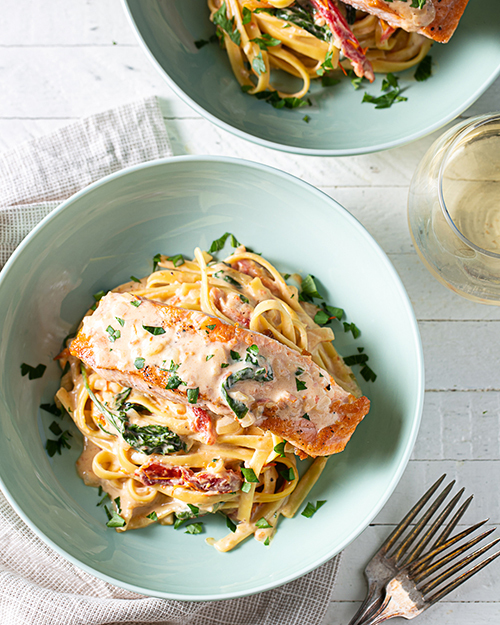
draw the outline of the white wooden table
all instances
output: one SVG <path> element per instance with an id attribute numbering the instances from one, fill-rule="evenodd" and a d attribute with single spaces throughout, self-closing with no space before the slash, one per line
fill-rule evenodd
<path id="1" fill-rule="evenodd" d="M 262 148 L 239 139 L 205 121 L 173 94 L 139 47 L 118 0 L 0 0 L 0 151 L 65 125 L 72 120 L 152 94 L 161 96 L 165 120 L 175 154 L 211 154 L 241 157 L 278 167 L 314 184 L 339 201 L 361 221 L 388 254 L 406 286 L 418 318 L 425 356 L 427 393 L 421 429 L 412 458 L 399 485 L 386 506 L 364 533 L 345 550 L 339 577 L 324 625 L 346 625 L 364 594 L 363 567 L 384 538 L 428 485 L 445 472 L 476 498 L 464 522 L 470 523 L 489 517 L 491 525 L 500 525 L 500 356 L 500 308 L 477 305 L 455 295 L 436 282 L 420 264 L 409 238 L 406 217 L 407 188 L 417 163 L 439 132 L 405 147 L 367 156 L 343 158 L 318 158 L 288 155 Z M 420 625 L 491 625 L 500 623 L 500 559 L 417 620 Z M 465 113 L 465 117 L 500 109 L 500 79 Z"/>

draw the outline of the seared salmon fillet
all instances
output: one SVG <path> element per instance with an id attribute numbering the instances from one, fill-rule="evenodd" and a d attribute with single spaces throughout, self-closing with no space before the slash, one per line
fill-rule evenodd
<path id="1" fill-rule="evenodd" d="M 401 28 L 408 32 L 417 32 L 441 43 L 447 43 L 456 29 L 469 0 L 427 0 L 420 8 L 404 0 L 341 0 L 346 4 L 350 5 L 357 9 L 376 15 L 395 28 Z"/>
<path id="2" fill-rule="evenodd" d="M 369 400 L 365 397 L 356 398 L 338 386 L 328 372 L 316 365 L 308 355 L 303 355 L 264 335 L 231 325 L 201 312 L 171 306 L 125 293 L 112 292 L 101 299 L 96 312 L 84 318 L 80 331 L 70 346 L 71 354 L 77 357 L 104 378 L 149 394 L 206 409 L 217 415 L 230 415 L 241 420 L 245 427 L 253 423 L 282 437 L 311 456 L 328 455 L 342 451 L 358 424 L 369 411 Z"/>

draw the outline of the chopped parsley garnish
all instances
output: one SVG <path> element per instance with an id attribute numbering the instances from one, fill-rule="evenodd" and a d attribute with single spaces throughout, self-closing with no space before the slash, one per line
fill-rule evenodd
<path id="1" fill-rule="evenodd" d="M 302 512 L 301 515 L 307 518 L 311 518 L 326 502 L 326 500 L 316 501 L 316 505 L 314 505 L 310 502 L 308 502 L 305 508 Z"/>
<path id="2" fill-rule="evenodd" d="M 229 275 L 225 275 L 224 278 L 224 280 L 233 286 L 234 286 L 237 288 L 241 288 L 241 284 L 234 279 L 230 276 Z"/>
<path id="3" fill-rule="evenodd" d="M 124 326 L 125 322 L 122 318 L 116 317 L 115 318 L 122 327 Z"/>
<path id="4" fill-rule="evenodd" d="M 151 334 L 156 336 L 159 335 L 165 334 L 166 330 L 161 327 L 155 326 L 148 326 L 142 325 L 143 329 L 144 329 Z"/>
<path id="5" fill-rule="evenodd" d="M 153 271 L 154 273 L 157 269 L 158 263 L 160 262 L 161 258 L 161 254 L 159 253 L 153 257 Z"/>
<path id="6" fill-rule="evenodd" d="M 303 118 L 303 121 L 307 123 L 311 122 L 310 121 L 310 117 L 307 115 L 306 114 Z"/>
<path id="7" fill-rule="evenodd" d="M 239 353 L 235 351 L 231 350 L 230 353 L 231 359 L 235 361 L 240 361 L 241 359 L 241 357 Z"/>
<path id="8" fill-rule="evenodd" d="M 222 250 L 225 244 L 229 236 L 232 247 L 238 247 L 240 244 L 236 238 L 232 233 L 226 232 L 220 238 L 213 241 L 209 250 L 210 255 L 211 254 Z M 253 87 L 248 87 L 251 88 Z"/>
<path id="9" fill-rule="evenodd" d="M 249 23 L 250 23 L 252 16 L 252 12 L 248 7 L 244 6 L 242 12 L 242 24 L 245 25 Z"/>
<path id="10" fill-rule="evenodd" d="M 324 72 L 328 70 L 333 70 L 334 68 L 332 63 L 333 51 L 329 51 L 326 55 L 324 60 L 320 67 L 316 72 L 319 76 L 323 76 Z"/>
<path id="11" fill-rule="evenodd" d="M 266 71 L 266 67 L 265 63 L 263 59 L 262 52 L 258 52 L 260 53 L 256 56 L 255 56 L 252 62 L 252 67 L 257 75 L 261 75 Z"/>
<path id="12" fill-rule="evenodd" d="M 226 524 L 228 528 L 229 528 L 232 533 L 236 532 L 237 526 L 229 517 L 230 516 L 226 516 Z"/>
<path id="13" fill-rule="evenodd" d="M 269 536 L 267 536 L 263 544 L 266 546 L 269 546 L 270 542 L 270 540 Z"/>
<path id="14" fill-rule="evenodd" d="M 358 353 L 351 356 L 344 357 L 344 363 L 349 366 L 366 363 L 368 360 L 368 355 L 362 353 Z"/>
<path id="15" fill-rule="evenodd" d="M 122 527 L 125 526 L 126 522 L 117 512 L 113 512 L 113 514 L 109 513 L 109 511 L 106 506 L 105 509 L 109 515 L 109 519 L 106 525 L 110 528 Z"/>
<path id="16" fill-rule="evenodd" d="M 214 354 L 211 354 L 206 356 L 206 361 L 207 361 L 214 357 Z"/>
<path id="17" fill-rule="evenodd" d="M 244 467 L 242 467 L 241 470 L 246 482 L 256 483 L 260 482 L 256 475 L 253 469 Z"/>
<path id="18" fill-rule="evenodd" d="M 310 418 L 308 414 L 306 413 L 305 412 L 302 416 L 302 418 L 306 419 L 306 420 L 310 421 Z"/>
<path id="19" fill-rule="evenodd" d="M 109 499 L 109 495 L 106 493 L 105 493 L 101 500 L 96 504 L 96 507 L 98 507 L 102 506 L 107 499 Z M 100 491 L 99 496 L 102 495 L 102 487 L 101 489 L 101 493 Z"/>
<path id="20" fill-rule="evenodd" d="M 362 102 L 367 102 L 375 104 L 375 108 L 378 109 L 388 108 L 397 102 L 407 101 L 407 98 L 400 95 L 401 90 L 398 84 L 398 77 L 391 73 L 388 73 L 382 84 L 382 88 L 383 94 L 377 97 L 371 95 L 367 93 L 364 94 Z"/>
<path id="21" fill-rule="evenodd" d="M 180 378 L 177 374 L 173 373 L 174 374 L 170 374 L 167 382 L 166 389 L 170 390 L 174 390 L 178 388 L 181 384 L 185 384 Z"/>
<path id="22" fill-rule="evenodd" d="M 40 407 L 43 410 L 58 417 L 61 417 L 62 413 L 61 409 L 57 407 L 55 403 L 51 404 L 41 404 Z"/>
<path id="23" fill-rule="evenodd" d="M 297 378 L 295 379 L 296 383 L 296 390 L 299 391 L 306 390 L 307 388 L 306 384 L 302 381 L 297 379 Z"/>
<path id="24" fill-rule="evenodd" d="M 255 94 L 255 97 L 260 100 L 264 100 L 275 108 L 279 109 L 284 108 L 293 109 L 313 105 L 309 99 L 305 100 L 295 97 L 291 97 L 281 98 L 277 91 L 267 91 L 267 90 Z"/>
<path id="25" fill-rule="evenodd" d="M 194 535 L 202 533 L 203 529 L 203 523 L 199 522 L 195 523 L 193 523 L 186 526 L 185 533 L 192 534 Z"/>
<path id="26" fill-rule="evenodd" d="M 360 330 L 354 323 L 343 322 L 344 330 L 344 332 L 348 332 L 351 331 L 352 335 L 356 339 L 361 335 L 361 331 Z"/>
<path id="27" fill-rule="evenodd" d="M 250 492 L 251 488 L 251 483 L 248 482 L 244 482 L 241 487 L 241 490 L 246 493 Z"/>
<path id="28" fill-rule="evenodd" d="M 412 2 L 411 7 L 414 8 L 422 9 L 426 3 L 426 0 L 412 0 Z"/>
<path id="29" fill-rule="evenodd" d="M 189 503 L 187 504 L 191 511 L 194 515 L 199 515 L 200 510 L 198 509 L 200 508 L 194 505 Z"/>
<path id="30" fill-rule="evenodd" d="M 173 263 L 174 267 L 176 267 L 180 266 L 184 264 L 184 258 L 182 254 L 178 254 L 174 256 L 167 257 L 168 260 Z"/>
<path id="31" fill-rule="evenodd" d="M 94 298 L 96 302 L 103 298 L 106 294 L 104 290 L 101 290 L 93 295 Z"/>
<path id="32" fill-rule="evenodd" d="M 158 517 L 156 512 L 154 511 L 145 517 L 151 519 L 153 521 L 158 521 Z"/>
<path id="33" fill-rule="evenodd" d="M 68 441 L 68 438 L 73 436 L 67 429 L 64 433 L 55 421 L 49 426 L 50 431 L 59 438 L 55 439 L 47 439 L 45 447 L 49 457 L 53 457 L 57 452 L 60 456 L 63 448 L 71 449 L 71 446 Z"/>
<path id="34" fill-rule="evenodd" d="M 256 527 L 263 529 L 272 528 L 273 526 L 263 517 L 256 522 Z"/>
<path id="35" fill-rule="evenodd" d="M 226 2 L 224 1 L 222 5 L 219 10 L 214 13 L 213 18 L 213 23 L 224 31 L 235 44 L 239 46 L 241 41 L 241 36 L 239 31 L 234 29 L 235 23 L 234 16 L 230 20 L 227 16 Z"/>
<path id="36" fill-rule="evenodd" d="M 114 502 L 116 506 L 119 513 L 121 513 L 122 510 L 121 509 L 120 497 L 118 497 L 114 499 Z"/>
<path id="37" fill-rule="evenodd" d="M 305 301 L 312 302 L 313 298 L 323 299 L 321 295 L 318 292 L 314 278 L 312 275 L 307 275 L 302 281 L 301 287 L 301 291 L 299 295 L 299 301 Z"/>
<path id="38" fill-rule="evenodd" d="M 140 306 L 142 302 L 139 300 L 134 300 L 130 301 L 130 304 L 136 307 L 138 307 Z"/>
<path id="39" fill-rule="evenodd" d="M 256 38 L 249 40 L 252 42 L 257 43 L 257 44 L 261 50 L 266 50 L 270 47 L 280 46 L 282 42 L 278 39 L 277 39 L 266 33 L 262 33 L 261 37 Z"/>
<path id="40" fill-rule="evenodd" d="M 303 369 L 299 367 L 298 367 L 295 373 L 295 376 L 299 376 L 303 374 L 304 373 L 304 369 Z"/>
<path id="41" fill-rule="evenodd" d="M 105 331 L 108 333 L 109 337 L 108 337 L 111 342 L 114 342 L 121 337 L 121 333 L 120 330 L 115 330 L 110 324 Z"/>
<path id="42" fill-rule="evenodd" d="M 21 374 L 24 378 L 27 374 L 30 380 L 37 379 L 42 377 L 46 369 L 46 365 L 42 364 L 38 364 L 35 368 L 26 363 L 22 363 L 20 366 L 21 370 Z"/>
<path id="43" fill-rule="evenodd" d="M 295 475 L 294 471 L 292 467 L 287 468 L 289 469 L 282 470 L 279 472 L 282 477 L 287 481 L 291 481 L 295 480 Z"/>
<path id="44" fill-rule="evenodd" d="M 322 306 L 323 310 L 317 312 L 314 318 L 315 323 L 319 325 L 325 325 L 329 323 L 334 319 L 341 320 L 344 315 L 344 311 L 342 308 L 330 306 L 326 305 L 323 301 Z"/>
<path id="45" fill-rule="evenodd" d="M 241 294 L 239 294 L 239 297 L 242 303 L 250 304 L 249 303 L 249 299 L 244 296 Z"/>
<path id="46" fill-rule="evenodd" d="M 131 281 L 133 281 L 140 284 L 141 280 L 134 276 L 130 276 Z"/>
<path id="47" fill-rule="evenodd" d="M 188 389 L 187 390 L 187 398 L 189 403 L 192 404 L 196 404 L 198 400 L 199 392 L 199 387 L 193 389 L 192 388 Z"/>
<path id="48" fill-rule="evenodd" d="M 431 77 L 432 73 L 432 58 L 429 54 L 423 58 L 417 67 L 414 76 L 415 80 L 421 82 L 426 80 Z"/>
<path id="49" fill-rule="evenodd" d="M 216 324 L 213 324 L 205 326 L 207 329 L 212 330 L 216 328 Z"/>
<path id="50" fill-rule="evenodd" d="M 141 357 L 139 357 L 135 359 L 134 364 L 137 369 L 141 369 L 144 368 L 145 363 L 145 359 Z"/>
<path id="51" fill-rule="evenodd" d="M 221 366 L 221 368 L 226 368 L 230 365 L 227 363 L 222 363 Z"/>
<path id="52" fill-rule="evenodd" d="M 279 454 L 280 457 L 286 457 L 284 450 L 286 442 L 284 441 L 281 442 L 274 446 L 274 451 Z"/>
<path id="53" fill-rule="evenodd" d="M 366 364 L 361 368 L 360 373 L 366 381 L 370 381 L 375 382 L 377 376 L 371 368 Z"/>

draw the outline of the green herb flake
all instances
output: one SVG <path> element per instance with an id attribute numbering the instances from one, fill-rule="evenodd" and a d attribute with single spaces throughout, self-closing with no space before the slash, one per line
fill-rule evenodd
<path id="1" fill-rule="evenodd" d="M 353 323 L 343 322 L 344 330 L 344 332 L 348 332 L 350 331 L 355 339 L 357 339 L 361 334 L 361 332 L 359 328 Z"/>
<path id="2" fill-rule="evenodd" d="M 141 357 L 139 357 L 135 359 L 134 364 L 137 369 L 143 369 L 145 365 L 145 359 Z"/>
<path id="3" fill-rule="evenodd" d="M 274 451 L 281 457 L 286 457 L 285 450 L 284 452 L 286 442 L 284 441 L 281 442 L 274 446 Z"/>
<path id="4" fill-rule="evenodd" d="M 252 42 L 257 43 L 257 44 L 261 50 L 266 50 L 270 47 L 275 47 L 283 43 L 279 40 L 266 33 L 263 33 L 261 37 L 256 38 L 249 40 Z"/>
<path id="5" fill-rule="evenodd" d="M 341 80 L 330 75 L 326 73 L 324 73 L 321 78 L 321 83 L 323 87 L 329 87 L 334 86 L 342 82 L 341 81 Z"/>
<path id="6" fill-rule="evenodd" d="M 222 250 L 225 244 L 227 239 L 230 235 L 232 233 L 226 232 L 220 238 L 213 241 L 208 251 L 211 254 Z"/>
<path id="7" fill-rule="evenodd" d="M 139 307 L 140 306 L 142 302 L 139 300 L 133 300 L 129 302 L 129 303 L 135 307 Z"/>
<path id="8" fill-rule="evenodd" d="M 310 418 L 308 414 L 306 413 L 305 412 L 302 416 L 302 418 L 306 419 L 306 420 L 310 421 Z"/>
<path id="9" fill-rule="evenodd" d="M 252 16 L 252 12 L 248 7 L 244 6 L 242 12 L 242 23 L 243 25 L 247 25 L 251 20 Z"/>
<path id="10" fill-rule="evenodd" d="M 246 351 L 254 355 L 256 355 L 259 353 L 259 349 L 257 345 L 253 344 L 249 347 L 248 347 Z"/>
<path id="11" fill-rule="evenodd" d="M 243 85 L 241 86 L 241 90 L 245 93 L 247 93 L 254 88 L 254 85 L 252 84 L 248 85 L 247 83 L 247 85 Z"/>
<path id="12" fill-rule="evenodd" d="M 257 483 L 259 483 L 259 480 L 256 475 L 253 469 L 249 468 L 242 467 L 241 470 L 242 473 L 246 482 Z"/>
<path id="13" fill-rule="evenodd" d="M 364 94 L 362 102 L 367 102 L 375 104 L 376 109 L 390 108 L 395 102 L 407 101 L 407 98 L 400 95 L 401 90 L 398 84 L 398 77 L 391 73 L 388 73 L 382 84 L 382 88 L 383 94 L 377 97 L 371 95 L 367 93 Z"/>
<path id="14" fill-rule="evenodd" d="M 255 56 L 252 62 L 252 67 L 257 75 L 261 75 L 266 72 L 266 67 L 265 63 L 263 59 L 262 52 L 258 52 L 260 53 L 256 56 Z"/>
<path id="15" fill-rule="evenodd" d="M 199 392 L 199 387 L 193 389 L 192 388 L 188 389 L 187 390 L 187 398 L 189 403 L 192 404 L 196 404 L 198 400 Z"/>
<path id="16" fill-rule="evenodd" d="M 241 294 L 239 294 L 239 297 L 242 303 L 249 304 L 249 299 Z"/>
<path id="17" fill-rule="evenodd" d="M 235 351 L 231 350 L 230 353 L 231 359 L 235 361 L 240 361 L 241 359 L 241 357 L 239 353 Z"/>
<path id="18" fill-rule="evenodd" d="M 263 544 L 266 546 L 269 546 L 270 542 L 270 540 L 269 536 L 267 536 Z"/>
<path id="19" fill-rule="evenodd" d="M 184 264 L 185 262 L 184 258 L 182 254 L 178 254 L 176 255 L 167 257 L 168 260 L 173 263 L 173 264 L 175 268 Z"/>
<path id="20" fill-rule="evenodd" d="M 125 322 L 122 318 L 116 317 L 114 318 L 117 320 L 121 327 L 123 327 L 125 323 Z"/>
<path id="21" fill-rule="evenodd" d="M 56 436 L 58 436 L 62 434 L 62 430 L 57 422 L 53 421 L 49 427 L 49 430 Z"/>
<path id="22" fill-rule="evenodd" d="M 153 271 L 154 273 L 157 269 L 158 264 L 161 260 L 161 255 L 162 254 L 158 253 L 153 257 Z"/>
<path id="23" fill-rule="evenodd" d="M 299 376 L 303 374 L 305 370 L 300 367 L 299 366 L 295 372 L 295 376 Z"/>
<path id="24" fill-rule="evenodd" d="M 302 381 L 297 379 L 297 378 L 295 379 L 296 383 L 296 390 L 299 391 L 306 390 L 307 388 L 306 384 Z"/>
<path id="25" fill-rule="evenodd" d="M 273 526 L 263 517 L 262 517 L 255 523 L 256 527 L 263 529 L 272 528 Z"/>
<path id="26" fill-rule="evenodd" d="M 197 516 L 198 514 L 199 516 L 200 508 L 192 504 L 189 503 L 187 504 L 192 513 L 193 514 Z"/>
<path id="27" fill-rule="evenodd" d="M 166 330 L 161 327 L 153 326 L 148 326 L 142 325 L 143 329 L 155 336 L 165 334 Z"/>
<path id="28" fill-rule="evenodd" d="M 120 497 L 118 497 L 113 500 L 116 506 L 119 513 L 121 513 L 121 508 Z"/>
<path id="29" fill-rule="evenodd" d="M 38 364 L 35 368 L 23 362 L 20 366 L 21 370 L 21 374 L 24 378 L 24 376 L 28 375 L 29 380 L 37 379 L 42 377 L 46 369 L 46 365 L 42 364 Z"/>
<path id="30" fill-rule="evenodd" d="M 332 61 L 333 55 L 333 51 L 329 51 L 326 55 L 324 60 L 320 67 L 316 72 L 319 76 L 323 76 L 325 72 L 326 71 L 335 69 L 333 66 Z"/>
<path id="31" fill-rule="evenodd" d="M 229 516 L 226 516 L 226 524 L 230 531 L 234 533 L 237 529 L 237 527 L 236 523 L 229 518 Z"/>
<path id="32" fill-rule="evenodd" d="M 103 298 L 106 294 L 107 293 L 103 290 L 101 290 L 93 295 L 94 298 L 96 302 Z"/>
<path id="33" fill-rule="evenodd" d="M 120 330 L 115 330 L 110 324 L 105 331 L 108 333 L 109 337 L 108 337 L 111 342 L 114 342 L 121 337 L 121 333 Z"/>
<path id="34" fill-rule="evenodd" d="M 108 521 L 106 525 L 110 528 L 114 528 L 121 527 L 125 526 L 126 522 L 118 513 L 114 512 L 113 513 L 111 517 Z"/>
<path id="35" fill-rule="evenodd" d="M 227 282 L 233 286 L 237 288 L 241 288 L 241 284 L 229 275 L 225 275 L 223 279 Z"/>
<path id="36" fill-rule="evenodd" d="M 136 282 L 136 283 L 140 283 L 142 281 L 136 277 L 132 275 L 131 277 L 130 275 L 130 280 Z"/>
<path id="37" fill-rule="evenodd" d="M 147 518 L 148 518 L 153 521 L 158 521 L 158 517 L 156 512 L 154 511 L 147 515 L 146 519 Z"/>
<path id="38" fill-rule="evenodd" d="M 414 78 L 419 82 L 425 81 L 432 76 L 432 58 L 430 55 L 426 55 L 419 64 L 414 74 Z"/>
<path id="39" fill-rule="evenodd" d="M 215 356 L 213 355 L 215 354 L 211 354 L 206 356 L 206 361 L 208 361 Z"/>
<path id="40" fill-rule="evenodd" d="M 219 10 L 215 12 L 212 19 L 213 23 L 224 31 L 235 44 L 239 46 L 241 42 L 241 36 L 239 31 L 234 29 L 234 17 L 230 19 L 227 16 L 226 2 L 224 1 L 222 5 Z"/>
<path id="41" fill-rule="evenodd" d="M 287 481 L 291 481 L 295 480 L 295 475 L 294 471 L 292 467 L 287 468 L 289 469 L 282 470 L 279 472 L 283 479 Z"/>
<path id="42" fill-rule="evenodd" d="M 202 533 L 203 529 L 203 523 L 199 522 L 195 523 L 193 523 L 186 526 L 185 533 L 186 533 L 194 535 Z"/>
<path id="43" fill-rule="evenodd" d="M 251 488 L 251 483 L 247 482 L 244 482 L 241 487 L 241 490 L 246 493 L 250 492 Z"/>
<path id="44" fill-rule="evenodd" d="M 312 275 L 307 275 L 302 281 L 301 287 L 301 291 L 299 297 L 300 301 L 307 301 L 311 302 L 315 298 L 319 299 L 323 299 L 321 295 L 318 292 L 314 278 Z"/>
<path id="45" fill-rule="evenodd" d="M 57 407 L 55 403 L 53 404 L 41 404 L 40 407 L 43 410 L 58 417 L 62 417 L 62 412 L 60 408 Z"/>
<path id="46" fill-rule="evenodd" d="M 208 40 L 200 39 L 201 40 L 194 41 L 194 45 L 195 45 L 197 49 L 200 49 L 206 45 L 210 44 Z"/>
<path id="47" fill-rule="evenodd" d="M 366 364 L 361 368 L 360 373 L 366 381 L 370 381 L 375 382 L 377 376 L 373 370 Z"/>
<path id="48" fill-rule="evenodd" d="M 309 123 L 311 118 L 307 115 L 306 114 L 303 118 L 303 121 L 307 123 Z"/>
<path id="49" fill-rule="evenodd" d="M 68 438 L 73 436 L 68 430 L 62 432 L 57 423 L 53 422 L 49 428 L 57 436 L 61 431 L 61 433 L 58 439 L 47 439 L 45 447 L 49 457 L 53 457 L 57 452 L 60 456 L 63 448 L 71 449 L 71 446 L 68 441 Z M 56 428 L 51 426 L 57 426 L 57 430 Z"/>
<path id="50" fill-rule="evenodd" d="M 212 324 L 205 326 L 207 329 L 212 330 L 216 328 L 216 324 Z"/>
<path id="51" fill-rule="evenodd" d="M 96 507 L 98 507 L 102 506 L 107 499 L 109 499 L 109 495 L 106 493 L 105 493 L 101 500 L 96 504 Z M 101 493 L 99 494 L 102 494 L 102 490 L 101 488 Z"/>
<path id="52" fill-rule="evenodd" d="M 222 363 L 221 366 L 221 368 L 226 368 L 230 365 L 227 363 Z"/>
<path id="53" fill-rule="evenodd" d="M 305 508 L 302 512 L 301 515 L 307 518 L 311 518 L 326 502 L 326 500 L 321 500 L 323 501 L 317 501 L 315 506 L 310 502 L 308 502 Z"/>

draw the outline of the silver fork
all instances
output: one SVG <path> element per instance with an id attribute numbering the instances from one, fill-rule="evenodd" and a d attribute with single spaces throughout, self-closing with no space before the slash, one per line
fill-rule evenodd
<path id="1" fill-rule="evenodd" d="M 431 487 L 407 514 L 365 568 L 365 574 L 368 584 L 367 597 L 348 625 L 375 625 L 395 616 L 413 618 L 429 607 L 497 557 L 500 551 L 449 583 L 446 587 L 429 594 L 461 569 L 484 553 L 500 540 L 496 540 L 463 559 L 435 578 L 427 579 L 432 574 L 488 536 L 494 528 L 474 538 L 432 564 L 435 558 L 482 526 L 487 520 L 478 523 L 449 538 L 452 532 L 472 501 L 472 495 L 465 501 L 446 525 L 445 523 L 457 505 L 463 493 L 463 488 L 457 493 L 431 525 L 427 526 L 454 486 L 454 480 L 444 488 L 426 508 L 427 504 L 445 479 L 444 474 Z M 424 513 L 413 529 L 404 537 L 405 532 L 420 512 Z M 441 532 L 430 548 L 423 554 L 426 548 L 442 527 Z"/>

